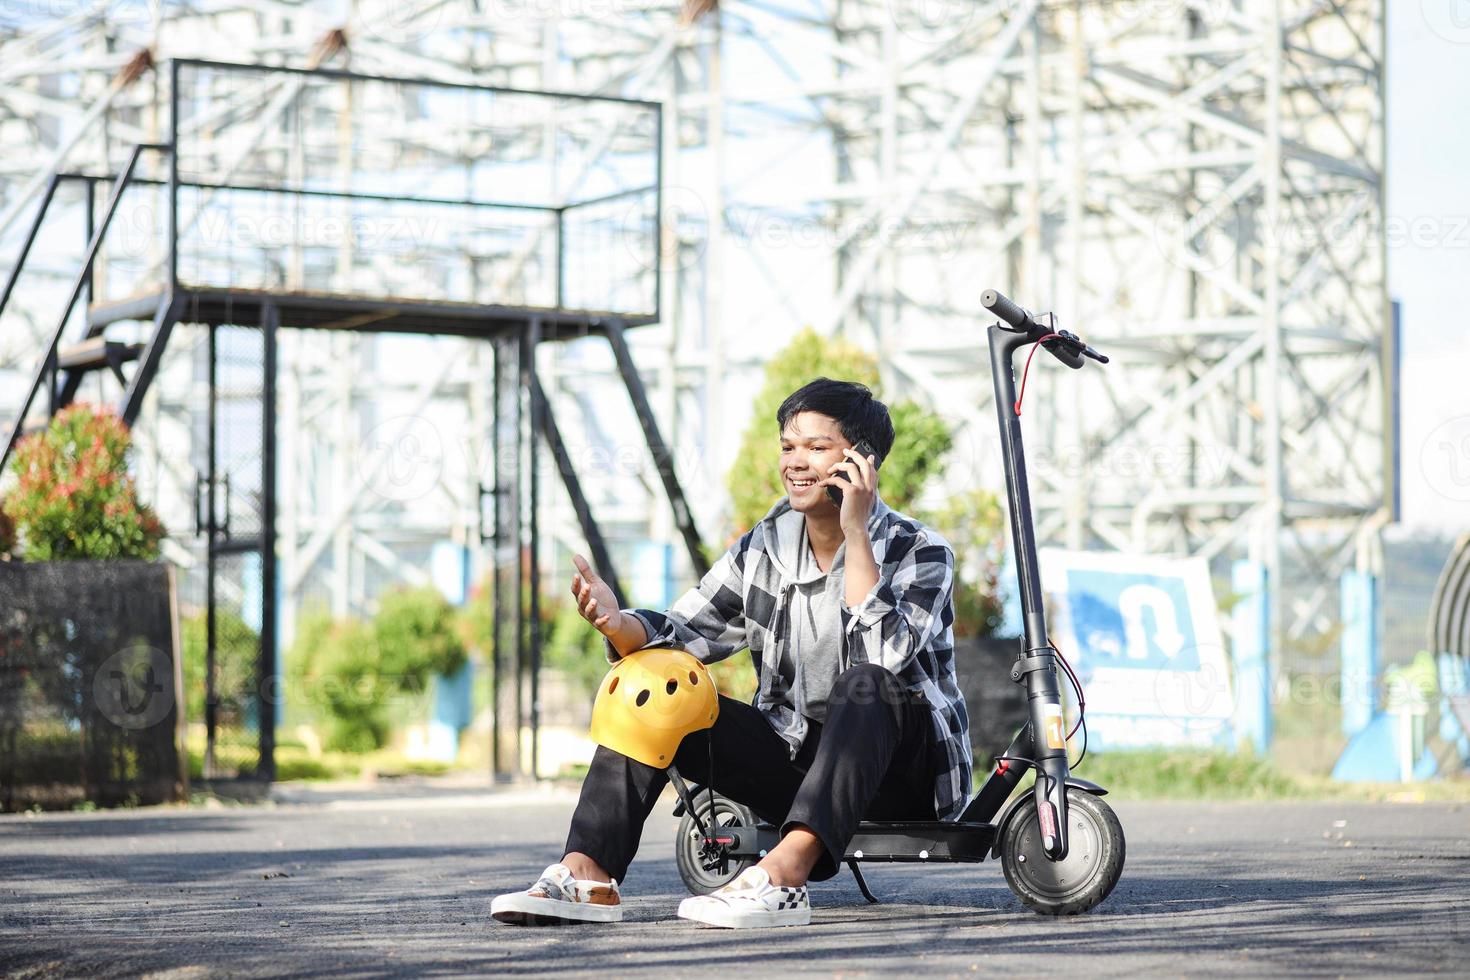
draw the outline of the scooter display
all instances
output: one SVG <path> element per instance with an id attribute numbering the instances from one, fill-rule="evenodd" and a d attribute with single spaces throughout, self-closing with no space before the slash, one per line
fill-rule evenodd
<path id="1" fill-rule="evenodd" d="M 861 822 L 844 858 L 866 899 L 876 903 L 859 864 L 892 862 L 973 863 L 999 858 L 1008 886 L 1023 904 L 1040 914 L 1065 915 L 1087 912 L 1105 899 L 1120 879 L 1125 857 L 1125 837 L 1119 820 L 1102 798 L 1105 788 L 1071 775 L 1067 741 L 1081 727 L 1085 754 L 1085 698 L 1073 671 L 1048 638 L 1023 448 L 1014 359 L 1023 348 L 1039 346 L 1073 369 L 1081 369 L 1088 359 L 1104 365 L 1108 360 L 1076 335 L 1056 328 L 1051 315 L 1034 315 L 992 289 L 981 296 L 981 304 L 1000 320 L 987 330 L 1024 632 L 1010 678 L 1026 689 L 1030 716 L 957 821 Z M 778 844 L 779 832 L 744 806 L 704 786 L 690 787 L 671 766 L 668 773 L 680 799 L 673 812 L 682 819 L 675 839 L 676 863 L 685 885 L 695 894 L 709 893 L 732 879 Z M 1077 690 L 1078 718 L 1070 733 L 1065 728 L 1059 668 Z M 1037 774 L 1029 792 L 1015 793 L 1025 774 Z"/>

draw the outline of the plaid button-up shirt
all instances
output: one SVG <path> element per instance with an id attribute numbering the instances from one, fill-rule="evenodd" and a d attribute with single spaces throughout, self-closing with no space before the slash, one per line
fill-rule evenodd
<path id="1" fill-rule="evenodd" d="M 855 609 L 842 602 L 843 667 L 869 662 L 884 666 L 929 706 L 934 732 L 934 805 L 940 819 L 957 819 L 970 795 L 973 768 L 967 708 L 956 681 L 953 636 L 953 550 L 942 537 L 916 520 L 891 509 L 879 497 L 866 524 L 880 580 Z M 626 610 L 641 620 L 649 637 L 644 647 L 679 647 L 706 663 L 719 662 L 748 647 L 755 658 L 760 679 L 754 703 L 796 756 L 809 728 L 801 709 L 801 676 L 788 688 L 780 678 L 781 645 L 791 642 L 788 606 L 798 583 L 794 571 L 805 518 L 783 497 L 755 527 L 740 538 L 715 564 L 698 585 L 681 596 L 668 611 Z M 802 668 L 798 650 L 791 653 L 799 676 Z M 608 661 L 616 662 L 619 654 L 607 644 Z"/>

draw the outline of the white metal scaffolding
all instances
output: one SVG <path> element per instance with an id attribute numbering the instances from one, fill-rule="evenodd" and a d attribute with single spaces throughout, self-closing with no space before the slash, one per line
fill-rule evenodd
<path id="1" fill-rule="evenodd" d="M 998 483 L 978 294 L 991 286 L 1079 331 L 1116 361 L 1060 386 L 1034 376 L 1026 415 L 1041 543 L 1254 558 L 1268 567 L 1280 640 L 1318 631 L 1334 616 L 1338 572 L 1373 555 L 1376 530 L 1392 515 L 1397 450 L 1386 420 L 1393 364 L 1384 249 L 1384 7 L 1378 0 L 936 0 L 733 0 L 677 5 L 656 0 L 314 4 L 251 0 L 187 5 L 98 3 L 62 18 L 0 24 L 0 234 L 10 262 L 15 226 L 54 167 L 104 172 L 124 145 L 159 135 L 146 109 L 153 74 L 126 72 L 138 53 L 345 67 L 374 73 L 656 99 L 665 102 L 663 322 L 633 335 L 686 486 L 722 486 L 763 360 L 800 326 L 842 332 L 880 353 L 888 393 L 924 399 L 958 427 L 958 464 L 947 468 L 952 491 L 978 479 Z M 450 357 L 442 375 L 407 378 L 353 369 L 348 351 L 324 349 L 282 384 L 282 431 L 310 449 L 311 474 L 283 471 L 289 481 L 323 480 L 331 493 L 283 493 L 282 545 L 289 604 L 299 602 L 314 572 L 330 566 L 338 607 L 364 600 L 364 561 L 413 579 L 402 526 L 376 527 L 350 463 L 361 455 L 364 405 L 387 385 L 408 401 L 455 403 L 484 381 L 485 365 Z M 591 344 L 546 352 L 546 387 L 562 412 L 572 449 L 638 443 L 630 412 L 599 408 L 615 381 L 610 355 Z M 672 538 L 650 469 L 593 465 L 585 480 L 595 509 L 626 536 Z M 0 324 L 0 377 L 29 371 L 47 315 L 37 287 Z M 423 500 L 424 538 L 469 535 L 474 459 Z M 285 94 L 242 93 L 236 109 L 267 135 Z M 708 544 L 724 541 L 722 493 L 694 493 L 694 509 Z M 544 120 L 522 118 L 489 137 L 534 148 Z M 187 418 L 186 379 L 152 411 Z M 549 500 L 543 528 L 575 528 L 565 501 Z M 400 118 L 402 146 L 430 146 L 435 136 Z M 65 278 L 69 243 L 55 242 L 50 267 Z M 170 467 L 156 466 L 162 495 Z"/>

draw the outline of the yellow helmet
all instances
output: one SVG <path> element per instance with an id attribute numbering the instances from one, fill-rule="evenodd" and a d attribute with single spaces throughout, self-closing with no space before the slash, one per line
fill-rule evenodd
<path id="1" fill-rule="evenodd" d="M 706 666 L 685 650 L 652 647 L 626 655 L 613 666 L 599 687 L 592 712 L 591 737 L 596 743 L 656 768 L 668 768 L 683 737 L 691 732 L 710 728 L 718 716 L 718 698 L 715 683 Z"/>

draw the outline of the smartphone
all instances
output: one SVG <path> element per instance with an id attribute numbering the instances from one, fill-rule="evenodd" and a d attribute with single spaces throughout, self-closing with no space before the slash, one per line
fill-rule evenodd
<path id="1" fill-rule="evenodd" d="M 872 446 L 864 440 L 860 440 L 852 447 L 855 452 L 865 457 L 873 455 L 875 471 L 881 460 Z M 838 487 L 829 485 L 825 488 L 829 499 L 840 509 L 843 499 L 843 491 Z M 837 470 L 832 474 L 839 478 L 851 481 L 845 470 Z M 847 460 L 851 458 L 844 455 L 842 459 Z"/>

